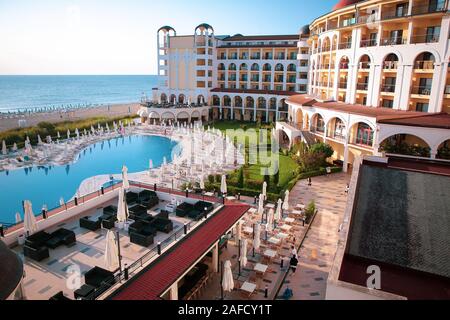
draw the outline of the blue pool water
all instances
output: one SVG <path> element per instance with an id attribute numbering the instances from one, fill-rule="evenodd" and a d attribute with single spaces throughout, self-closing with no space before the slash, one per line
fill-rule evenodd
<path id="1" fill-rule="evenodd" d="M 154 136 L 130 136 L 132 137 L 118 138 L 92 145 L 80 153 L 78 160 L 72 164 L 65 166 L 39 167 L 0 172 L 0 223 L 15 223 L 15 212 L 23 213 L 21 204 L 23 200 L 30 200 L 33 205 L 33 210 L 37 215 L 45 203 L 50 208 L 58 207 L 61 196 L 67 201 L 72 198 L 80 185 L 85 179 L 99 175 L 120 174 L 123 165 L 127 166 L 130 173 L 142 172 L 148 169 L 150 158 L 156 168 L 162 165 L 164 156 L 170 162 L 174 153 L 180 153 L 179 144 L 167 138 Z"/>

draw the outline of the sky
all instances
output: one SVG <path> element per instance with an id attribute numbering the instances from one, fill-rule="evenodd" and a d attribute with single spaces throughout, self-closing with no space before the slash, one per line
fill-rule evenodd
<path id="1" fill-rule="evenodd" d="M 123 75 L 156 74 L 157 60 L 156 32 L 162 25 L 170 25 L 176 29 L 178 35 L 193 34 L 196 26 L 202 23 L 209 23 L 214 27 L 216 35 L 231 35 L 239 33 L 246 35 L 271 34 L 296 34 L 302 26 L 308 24 L 315 18 L 329 11 L 338 0 L 200 0 L 166 0 L 160 1 L 136 0 L 0 0 L 0 75 Z"/>

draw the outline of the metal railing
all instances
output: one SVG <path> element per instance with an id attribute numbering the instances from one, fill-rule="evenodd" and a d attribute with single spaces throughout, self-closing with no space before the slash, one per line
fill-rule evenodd
<path id="1" fill-rule="evenodd" d="M 372 47 L 377 46 L 377 41 L 372 39 L 373 40 L 361 40 L 360 42 L 360 46 L 361 48 Z"/>
<path id="2" fill-rule="evenodd" d="M 395 85 L 382 85 L 381 90 L 381 92 L 388 93 L 395 93 L 396 87 Z"/>
<path id="3" fill-rule="evenodd" d="M 366 91 L 368 90 L 368 83 L 358 83 L 357 86 L 357 90 Z"/>
<path id="4" fill-rule="evenodd" d="M 435 43 L 439 42 L 440 36 L 440 34 L 422 34 L 424 35 L 419 35 L 411 36 L 411 41 L 410 39 L 411 44 L 430 43 Z"/>
<path id="5" fill-rule="evenodd" d="M 388 37 L 390 38 L 385 38 L 381 39 L 381 41 L 380 45 L 383 46 L 384 46 L 403 45 L 407 43 L 407 38 L 393 37 Z"/>
<path id="6" fill-rule="evenodd" d="M 435 66 L 435 61 L 431 60 L 427 60 L 429 61 L 416 61 L 414 65 L 414 69 L 425 70 L 433 70 Z"/>
<path id="7" fill-rule="evenodd" d="M 431 86 L 413 86 L 411 90 L 411 94 L 420 95 L 430 96 L 431 94 Z"/>

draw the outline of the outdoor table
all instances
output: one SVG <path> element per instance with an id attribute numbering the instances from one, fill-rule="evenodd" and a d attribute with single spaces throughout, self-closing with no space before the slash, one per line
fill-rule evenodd
<path id="1" fill-rule="evenodd" d="M 242 285 L 241 290 L 244 292 L 250 294 L 248 295 L 252 295 L 255 291 L 257 287 L 256 284 L 250 283 L 251 282 L 246 282 Z"/>
<path id="2" fill-rule="evenodd" d="M 291 224 L 295 222 L 295 219 L 293 218 L 287 218 L 284 220 L 287 224 Z"/>
<path id="3" fill-rule="evenodd" d="M 293 210 L 292 213 L 294 215 L 303 215 L 303 212 L 298 210 Z"/>
<path id="4" fill-rule="evenodd" d="M 288 238 L 289 236 L 289 235 L 284 233 L 280 233 L 275 236 L 279 239 L 282 239 L 283 240 Z"/>
<path id="5" fill-rule="evenodd" d="M 273 237 L 269 239 L 268 242 L 275 245 L 280 245 L 281 241 L 281 240 L 275 237 Z"/>
<path id="6" fill-rule="evenodd" d="M 267 250 L 264 252 L 264 256 L 272 259 L 276 257 L 277 253 L 275 251 L 271 250 Z"/>
<path id="7" fill-rule="evenodd" d="M 245 227 L 244 229 L 243 227 L 243 232 L 247 234 L 253 234 L 253 228 L 249 227 Z"/>
<path id="8" fill-rule="evenodd" d="M 280 229 L 287 232 L 291 231 L 292 227 L 293 226 L 286 225 L 284 225 L 280 227 Z"/>
<path id="9" fill-rule="evenodd" d="M 268 266 L 260 263 L 259 263 L 255 265 L 254 270 L 254 271 L 264 274 L 267 272 Z"/>
<path id="10" fill-rule="evenodd" d="M 275 209 L 276 208 L 274 204 L 268 204 L 267 203 L 266 208 L 271 209 Z"/>

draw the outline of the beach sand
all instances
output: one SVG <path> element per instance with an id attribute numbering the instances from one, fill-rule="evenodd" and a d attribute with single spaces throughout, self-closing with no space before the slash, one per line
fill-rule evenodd
<path id="1" fill-rule="evenodd" d="M 26 120 L 26 127 L 30 127 L 35 126 L 39 123 L 44 121 L 53 123 L 65 121 L 72 121 L 101 116 L 109 117 L 111 118 L 132 115 L 136 115 L 136 114 L 140 107 L 140 103 L 133 103 L 131 104 L 123 104 L 111 105 L 108 111 L 108 106 L 101 106 L 88 109 L 81 109 L 68 112 L 62 112 L 56 111 L 49 113 L 37 113 L 25 116 L 26 117 L 19 117 L 8 119 L 0 118 L 0 132 L 17 128 L 19 127 L 18 120 Z"/>

